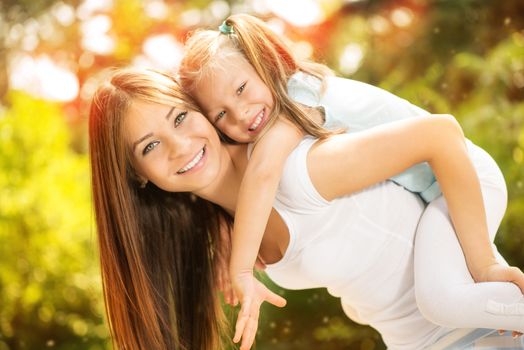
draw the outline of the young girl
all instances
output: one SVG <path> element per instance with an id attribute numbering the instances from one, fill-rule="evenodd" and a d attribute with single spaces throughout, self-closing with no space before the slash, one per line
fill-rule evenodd
<path id="1" fill-rule="evenodd" d="M 357 82 L 328 76 L 329 72 L 324 66 L 297 60 L 289 49 L 263 22 L 247 15 L 235 15 L 228 18 L 217 31 L 199 31 L 188 40 L 186 53 L 179 70 L 180 81 L 199 103 L 205 115 L 227 137 L 237 142 L 253 144 L 250 160 L 241 186 L 235 215 L 230 270 L 234 288 L 242 303 L 234 339 L 239 342 L 240 336 L 252 331 L 244 327 L 253 327 L 248 318 L 257 319 L 259 305 L 251 272 L 259 250 L 265 250 L 262 238 L 285 160 L 305 134 L 323 138 L 334 133 L 323 128 L 347 127 L 349 131 L 357 131 L 394 120 L 418 116 L 428 116 L 426 112 L 382 90 Z M 485 222 L 484 208 L 476 212 L 449 207 L 450 212 L 460 212 L 451 216 L 470 272 L 475 281 L 513 281 L 524 291 L 524 283 L 520 271 L 510 270 L 487 273 L 495 258 L 487 231 L 463 226 L 461 216 Z M 432 172 L 426 164 L 420 164 L 390 179 L 416 193 L 427 202 L 431 202 L 441 194 Z M 314 107 L 318 113 L 308 116 L 308 107 Z M 468 327 L 467 321 L 452 326 Z M 352 316 L 348 307 L 345 312 Z"/>

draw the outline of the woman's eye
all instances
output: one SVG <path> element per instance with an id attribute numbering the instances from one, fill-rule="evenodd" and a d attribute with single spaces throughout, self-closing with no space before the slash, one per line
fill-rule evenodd
<path id="1" fill-rule="evenodd" d="M 244 82 L 244 84 L 243 82 L 237 90 L 237 95 L 240 95 L 244 90 L 246 86 L 246 82 Z"/>
<path id="2" fill-rule="evenodd" d="M 219 112 L 215 119 L 215 122 L 219 121 L 221 119 L 225 116 L 226 112 L 225 111 L 221 111 L 220 114 Z"/>
<path id="3" fill-rule="evenodd" d="M 185 112 L 182 112 L 175 117 L 174 122 L 175 127 L 178 127 L 180 123 L 184 120 L 187 115 L 187 111 L 183 111 Z"/>
<path id="4" fill-rule="evenodd" d="M 146 145 L 146 146 L 143 150 L 142 154 L 145 155 L 147 154 L 155 148 L 159 143 L 159 141 L 155 141 Z"/>

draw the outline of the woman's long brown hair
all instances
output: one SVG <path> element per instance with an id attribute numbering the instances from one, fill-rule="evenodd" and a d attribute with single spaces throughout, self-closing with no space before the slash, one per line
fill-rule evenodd
<path id="1" fill-rule="evenodd" d="M 93 97 L 89 119 L 89 138 L 94 206 L 98 234 L 99 250 L 106 311 L 114 344 L 121 349 L 169 349 L 214 350 L 223 348 L 221 334 L 226 324 L 215 287 L 214 255 L 215 247 L 220 244 L 219 225 L 220 220 L 231 221 L 220 207 L 188 193 L 168 193 L 149 183 L 141 189 L 131 164 L 128 148 L 123 139 L 123 121 L 133 99 L 173 105 L 185 104 L 186 108 L 196 108 L 182 92 L 177 83 L 167 76 L 152 71 L 118 70 L 109 82 L 99 88 Z"/>

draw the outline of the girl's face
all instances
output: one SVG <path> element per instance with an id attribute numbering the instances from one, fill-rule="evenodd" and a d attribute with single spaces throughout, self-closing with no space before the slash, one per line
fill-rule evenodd
<path id="1" fill-rule="evenodd" d="M 244 143 L 253 142 L 266 124 L 274 106 L 274 102 L 270 91 L 265 83 L 261 79 L 252 66 L 242 55 L 234 55 L 225 65 L 211 73 L 208 77 L 201 79 L 195 90 L 194 96 L 200 105 L 207 118 L 221 131 L 235 141 Z"/>
<path id="2" fill-rule="evenodd" d="M 130 147 L 133 166 L 139 176 L 150 181 L 163 190 L 173 192 L 199 192 L 211 185 L 217 177 L 220 170 L 220 142 L 216 131 L 202 114 L 195 111 L 184 109 L 179 106 L 172 106 L 134 100 L 124 120 L 124 135 L 127 146 Z"/>

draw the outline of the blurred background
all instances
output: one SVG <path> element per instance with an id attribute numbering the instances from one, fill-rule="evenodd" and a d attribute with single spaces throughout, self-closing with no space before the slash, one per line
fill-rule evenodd
<path id="1" fill-rule="evenodd" d="M 504 172 L 509 189 L 509 206 L 497 238 L 499 249 L 511 264 L 524 268 L 524 2 L 520 0 L 491 1 L 487 0 L 288 0 L 209 1 L 205 0 L 65 0 L 2 0 L 0 6 L 0 349 L 110 349 L 101 290 L 95 231 L 91 202 L 86 127 L 90 96 L 109 67 L 127 65 L 146 66 L 174 71 L 183 53 L 183 43 L 189 32 L 201 26 L 216 28 L 230 13 L 244 12 L 257 15 L 267 21 L 274 30 L 291 39 L 298 54 L 327 64 L 340 75 L 382 87 L 434 113 L 452 113 L 458 118 L 467 136 L 492 154 Z M 338 301 L 322 290 L 291 292 L 272 286 L 289 300 L 285 310 L 264 306 L 258 336 L 257 349 L 385 349 L 380 336 L 369 327 L 354 324 L 343 315 Z"/>

